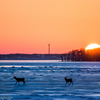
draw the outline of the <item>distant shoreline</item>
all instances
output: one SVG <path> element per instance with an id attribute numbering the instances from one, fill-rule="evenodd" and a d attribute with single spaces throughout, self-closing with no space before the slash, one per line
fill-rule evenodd
<path id="1" fill-rule="evenodd" d="M 0 54 L 0 60 L 61 60 L 61 54 Z"/>
<path id="2" fill-rule="evenodd" d="M 76 61 L 74 62 L 81 61 L 92 61 L 99 62 L 100 60 L 100 54 L 92 55 L 92 56 L 87 54 L 83 51 L 71 51 L 73 52 L 62 54 L 0 54 L 0 60 L 52 60 L 67 61 Z"/>

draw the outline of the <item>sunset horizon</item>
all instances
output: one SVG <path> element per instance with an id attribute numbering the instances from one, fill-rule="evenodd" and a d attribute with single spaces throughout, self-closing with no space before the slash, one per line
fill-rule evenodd
<path id="1" fill-rule="evenodd" d="M 74 48 L 68 51 L 68 50 L 64 52 L 58 53 L 57 52 L 53 53 L 51 52 L 52 50 L 51 50 L 51 45 L 49 44 L 48 44 L 46 49 L 47 49 L 47 52 L 46 53 L 35 53 L 35 52 L 34 53 L 26 53 L 26 52 L 13 52 L 13 53 L 12 52 L 11 53 L 0 53 L 0 54 L 66 54 L 69 53 L 70 51 L 73 51 L 73 50 L 87 50 L 87 47 L 88 49 L 92 49 L 92 48 L 99 48 L 100 46 L 99 44 L 96 44 L 96 43 L 92 43 L 84 47 L 81 47 L 81 48 L 77 48 L 76 49 Z M 50 45 L 50 49 L 48 53 L 48 45 Z M 89 48 L 89 46 L 93 45 L 94 47 L 91 48 L 91 47 Z M 95 44 L 97 47 L 94 46 Z M 98 46 L 99 46 L 99 47 Z M 49 53 L 50 52 L 50 53 Z"/>
<path id="2" fill-rule="evenodd" d="M 9 0 L 11 1 L 4 0 L 0 0 L 0 50 L 0 54 L 13 54 L 17 53 L 28 54 L 36 54 L 34 53 L 41 54 L 48 54 L 48 45 L 50 42 L 50 53 L 53 54 L 57 53 L 58 54 L 66 53 L 72 50 L 83 48 L 84 48 L 88 45 L 94 43 L 100 44 L 100 38 L 99 40 L 100 34 L 100 15 L 99 10 L 100 12 L 100 5 L 99 7 L 100 1 L 98 0 L 70 0 L 41 0 L 28 0 L 30 1 L 24 0 Z"/>

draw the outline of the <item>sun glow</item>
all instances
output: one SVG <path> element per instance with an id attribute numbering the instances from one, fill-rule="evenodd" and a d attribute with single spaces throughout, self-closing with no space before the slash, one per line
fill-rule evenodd
<path id="1" fill-rule="evenodd" d="M 100 48 L 100 45 L 96 44 L 92 44 L 88 45 L 85 49 L 86 50 L 93 49 Z"/>

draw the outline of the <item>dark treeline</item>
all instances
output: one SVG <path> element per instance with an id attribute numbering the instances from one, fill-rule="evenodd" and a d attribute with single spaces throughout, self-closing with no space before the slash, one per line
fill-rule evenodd
<path id="1" fill-rule="evenodd" d="M 99 49 L 95 49 L 87 50 L 83 49 L 77 50 L 73 50 L 67 53 L 63 54 L 0 54 L 0 60 L 55 60 L 70 61 L 100 61 L 100 47 Z"/>
<path id="2" fill-rule="evenodd" d="M 82 50 L 73 50 L 65 54 L 62 54 L 61 56 L 61 60 L 64 61 L 100 61 L 100 49 L 93 49 L 85 51 L 85 49 L 80 49 Z"/>
<path id="3" fill-rule="evenodd" d="M 60 60 L 60 58 L 61 54 L 0 54 L 0 60 Z"/>

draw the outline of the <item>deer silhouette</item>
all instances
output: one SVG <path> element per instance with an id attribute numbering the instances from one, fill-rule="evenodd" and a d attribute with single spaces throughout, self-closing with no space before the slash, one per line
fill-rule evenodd
<path id="1" fill-rule="evenodd" d="M 25 85 L 25 78 L 17 78 L 16 76 L 12 77 L 16 80 L 16 85 L 15 83 L 16 86 L 17 82 L 20 83 L 18 82 L 23 82 Z"/>
<path id="2" fill-rule="evenodd" d="M 72 78 L 68 79 L 67 78 L 67 77 L 64 78 L 66 82 L 65 86 L 68 82 L 68 85 L 72 84 L 73 86 L 73 83 Z"/>

